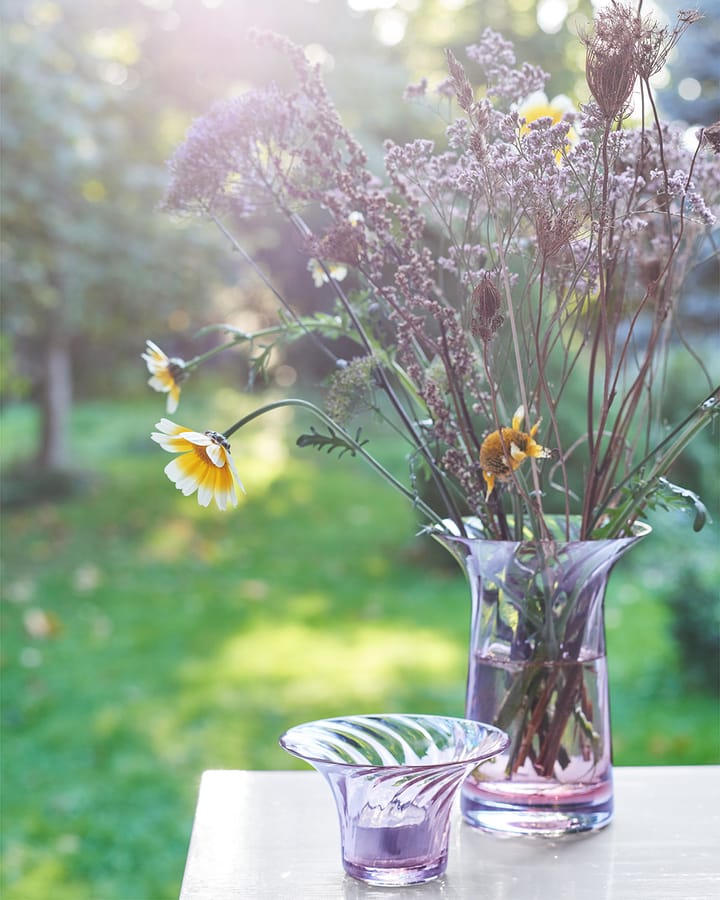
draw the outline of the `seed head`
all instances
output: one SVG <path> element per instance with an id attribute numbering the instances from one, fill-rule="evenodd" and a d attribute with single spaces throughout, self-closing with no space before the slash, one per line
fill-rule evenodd
<path id="1" fill-rule="evenodd" d="M 636 18 L 636 68 L 639 74 L 644 80 L 660 72 L 666 62 L 669 53 L 675 46 L 686 29 L 704 17 L 696 10 L 679 10 L 676 25 L 672 30 L 662 26 L 650 15 L 644 19 Z"/>
<path id="2" fill-rule="evenodd" d="M 708 144 L 716 154 L 720 154 L 720 120 L 712 125 L 704 129 L 702 133 L 704 141 Z"/>
<path id="3" fill-rule="evenodd" d="M 376 364 L 371 356 L 353 358 L 349 363 L 345 363 L 333 376 L 325 401 L 325 409 L 332 418 L 341 425 L 349 423 L 355 415 L 372 407 L 373 372 Z"/>
<path id="4" fill-rule="evenodd" d="M 499 313 L 501 302 L 501 295 L 489 274 L 485 273 L 480 282 L 473 291 L 470 304 L 470 332 L 477 338 L 485 342 L 492 340 L 504 321 L 504 317 Z"/>
<path id="5" fill-rule="evenodd" d="M 636 46 L 637 18 L 631 9 L 613 0 L 609 6 L 598 12 L 593 33 L 582 37 L 587 49 L 586 58 L 586 77 L 589 89 L 606 119 L 611 121 L 624 115 L 638 73 L 636 66 Z"/>
<path id="6" fill-rule="evenodd" d="M 470 110 L 474 102 L 474 93 L 470 82 L 461 63 L 457 59 L 449 48 L 446 52 L 446 57 L 451 80 L 460 107 L 467 112 Z"/>
<path id="7" fill-rule="evenodd" d="M 536 231 L 539 249 L 546 258 L 553 257 L 572 240 L 579 228 L 580 224 L 574 203 L 565 204 L 561 210 L 557 211 L 548 208 L 538 209 L 536 213 Z"/>

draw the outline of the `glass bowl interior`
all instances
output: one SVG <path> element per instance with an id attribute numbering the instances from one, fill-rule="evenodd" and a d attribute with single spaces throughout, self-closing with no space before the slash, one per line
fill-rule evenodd
<path id="1" fill-rule="evenodd" d="M 280 737 L 280 744 L 286 751 L 307 761 L 335 765 L 374 767 L 423 767 L 484 761 L 502 752 L 510 741 L 507 735 L 491 725 L 460 718 L 429 715 L 399 714 L 371 714 L 332 718 L 305 723 L 291 728 Z"/>

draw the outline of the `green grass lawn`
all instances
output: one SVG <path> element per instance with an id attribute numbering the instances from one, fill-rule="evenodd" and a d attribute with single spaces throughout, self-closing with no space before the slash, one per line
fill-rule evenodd
<path id="1" fill-rule="evenodd" d="M 279 750 L 276 738 L 289 724 L 344 712 L 396 710 L 463 714 L 468 597 L 461 574 L 414 534 L 412 510 L 359 462 L 294 450 L 292 418 L 280 412 L 233 438 L 233 452 L 249 494 L 238 510 L 224 514 L 182 497 L 161 472 L 170 457 L 146 437 L 161 412 L 152 397 L 139 403 L 80 406 L 74 420 L 74 459 L 89 475 L 83 492 L 61 503 L 44 500 L 3 513 L 2 694 L 2 897 L 12 900 L 165 900 L 178 894 L 200 774 L 207 768 L 301 769 L 303 764 Z M 656 533 L 622 562 L 613 578 L 607 605 L 616 764 L 687 764 L 719 762 L 717 698 L 712 692 L 689 694 L 679 673 L 677 649 L 668 632 L 667 592 L 672 587 L 677 539 L 659 519 Z M 24 457 L 36 423 L 27 409 L 3 413 L 4 463 Z M 181 422 L 223 428 L 241 415 L 236 394 L 222 393 L 211 411 L 183 407 Z M 686 531 L 683 559 L 712 556 L 712 540 Z M 387 446 L 391 466 L 401 461 L 402 449 Z"/>

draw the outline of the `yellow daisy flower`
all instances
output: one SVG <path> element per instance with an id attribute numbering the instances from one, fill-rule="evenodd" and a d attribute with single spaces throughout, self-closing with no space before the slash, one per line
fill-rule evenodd
<path id="1" fill-rule="evenodd" d="M 565 115 L 576 111 L 571 99 L 563 94 L 556 95 L 551 101 L 543 91 L 538 91 L 529 95 L 518 108 L 518 113 L 524 121 L 520 128 L 520 136 L 526 135 L 530 130 L 530 123 L 541 118 L 550 118 L 553 125 L 558 124 Z M 574 129 L 570 128 L 567 135 L 566 151 L 570 150 L 577 141 L 577 136 Z M 555 156 L 559 163 L 563 153 L 558 152 Z"/>
<path id="2" fill-rule="evenodd" d="M 180 383 L 185 376 L 185 361 L 179 358 L 169 358 L 154 342 L 146 340 L 146 352 L 142 354 L 142 359 L 146 362 L 148 369 L 152 376 L 147 383 L 155 390 L 168 395 L 166 409 L 169 414 L 174 413 L 178 406 L 180 394 Z"/>
<path id="3" fill-rule="evenodd" d="M 327 264 L 327 269 L 329 273 L 329 277 L 325 270 L 316 258 L 311 258 L 308 262 L 307 267 L 312 276 L 315 287 L 320 288 L 326 283 L 329 283 L 330 278 L 338 282 L 344 280 L 348 273 L 347 267 L 343 264 L 331 262 Z"/>
<path id="4" fill-rule="evenodd" d="M 198 491 L 198 503 L 206 508 L 213 498 L 220 510 L 225 510 L 228 505 L 237 506 L 238 502 L 237 486 L 244 491 L 230 452 L 230 445 L 223 435 L 213 431 L 196 432 L 163 418 L 156 425 L 158 431 L 151 434 L 151 438 L 168 452 L 181 454 L 163 469 L 168 477 L 186 497 Z"/>
<path id="5" fill-rule="evenodd" d="M 570 98 L 565 95 L 559 94 L 550 101 L 544 91 L 538 91 L 529 95 L 518 108 L 519 115 L 525 120 L 526 126 L 533 121 L 543 117 L 550 117 L 553 124 L 559 123 L 565 114 L 573 112 L 575 108 Z"/>
<path id="6" fill-rule="evenodd" d="M 535 441 L 534 437 L 542 421 L 535 422 L 528 434 L 520 430 L 525 416 L 524 406 L 520 406 L 513 415 L 511 427 L 504 427 L 488 435 L 483 441 L 480 451 L 480 463 L 487 486 L 486 498 L 490 497 L 496 480 L 507 481 L 511 476 L 512 471 L 516 470 L 526 458 L 550 458 L 552 451 L 543 447 Z"/>

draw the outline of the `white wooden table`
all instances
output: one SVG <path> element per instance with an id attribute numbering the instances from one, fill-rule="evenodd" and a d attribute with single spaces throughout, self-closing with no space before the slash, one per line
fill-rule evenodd
<path id="1" fill-rule="evenodd" d="M 202 778 L 180 900 L 284 900 L 322 900 L 326 898 L 390 898 L 397 900 L 431 900 L 435 898 L 506 900 L 720 900 L 720 766 L 615 768 L 615 820 L 606 830 L 593 835 L 559 842 L 542 839 L 502 838 L 478 832 L 463 823 L 456 807 L 451 831 L 448 868 L 442 879 L 419 886 L 403 888 L 370 887 L 344 875 L 340 857 L 339 831 L 331 791 L 317 772 L 207 771 Z"/>

